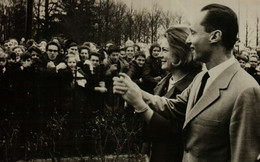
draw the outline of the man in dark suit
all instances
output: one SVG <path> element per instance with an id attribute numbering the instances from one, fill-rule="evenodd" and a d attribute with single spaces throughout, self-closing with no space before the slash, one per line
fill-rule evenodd
<path id="1" fill-rule="evenodd" d="M 194 50 L 193 57 L 194 59 L 205 63 L 207 69 L 198 74 L 188 88 L 174 99 L 168 99 L 164 97 L 154 96 L 140 90 L 125 74 L 121 74 L 120 78 L 114 78 L 114 92 L 122 95 L 123 98 L 135 108 L 135 112 L 141 115 L 149 125 L 156 131 L 162 131 L 165 129 L 175 129 L 174 123 L 170 127 L 161 127 L 157 123 L 160 117 L 157 113 L 163 116 L 171 116 L 175 119 L 178 114 L 185 114 L 185 121 L 183 127 L 183 141 L 184 151 L 183 162 L 189 162 L 206 161 L 215 162 L 236 161 L 234 162 L 247 161 L 255 161 L 260 151 L 260 135 L 259 131 L 253 131 L 259 129 L 259 116 L 253 115 L 259 111 L 259 104 L 260 100 L 254 92 L 254 88 L 259 86 L 255 80 L 246 72 L 241 68 L 239 64 L 234 58 L 232 54 L 232 50 L 237 38 L 238 28 L 237 16 L 231 9 L 225 6 L 217 4 L 211 4 L 204 7 L 191 26 L 191 34 L 187 41 L 190 45 L 191 49 Z M 255 103 L 253 104 L 239 104 L 241 103 Z"/>

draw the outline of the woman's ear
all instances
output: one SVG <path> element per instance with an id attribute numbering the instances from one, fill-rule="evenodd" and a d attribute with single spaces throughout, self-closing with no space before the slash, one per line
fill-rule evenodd
<path id="1" fill-rule="evenodd" d="M 210 33 L 209 41 L 212 43 L 216 43 L 220 41 L 222 36 L 222 31 L 220 30 L 216 30 Z"/>
<path id="2" fill-rule="evenodd" d="M 173 62 L 172 63 L 172 67 L 176 68 L 180 66 L 182 61 L 179 59 L 177 60 L 179 61 Z"/>

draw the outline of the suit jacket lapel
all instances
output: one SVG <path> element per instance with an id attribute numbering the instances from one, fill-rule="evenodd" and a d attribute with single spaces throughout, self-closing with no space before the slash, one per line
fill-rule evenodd
<path id="1" fill-rule="evenodd" d="M 187 111 L 186 114 L 186 119 L 183 127 L 184 127 L 194 118 L 200 113 L 204 110 L 209 107 L 210 103 L 211 104 L 219 98 L 221 97 L 220 94 L 220 90 L 224 90 L 227 89 L 230 82 L 232 78 L 235 74 L 240 68 L 240 66 L 238 63 L 234 63 L 220 74 L 213 82 L 204 93 L 201 97 L 199 101 L 195 104 L 191 110 Z M 194 88 L 193 91 L 195 90 L 195 92 L 191 92 L 190 96 L 192 96 L 190 101 L 191 101 L 193 104 L 196 93 L 196 88 Z M 197 82 L 200 82 L 201 78 L 204 75 L 202 74 L 198 79 L 199 81 Z M 196 81 L 194 84 L 194 85 L 198 86 L 199 85 Z"/>
<path id="2" fill-rule="evenodd" d="M 202 71 L 202 72 L 198 74 L 196 78 L 195 77 L 194 82 L 192 86 L 190 91 L 188 103 L 187 107 L 186 112 L 190 112 L 191 108 L 192 110 L 193 104 L 195 100 L 197 89 L 199 86 L 202 78 L 205 73 L 205 71 Z M 187 114 L 186 117 L 187 119 Z"/>
<path id="3" fill-rule="evenodd" d="M 171 96 L 174 92 L 174 90 L 177 88 L 174 86 L 164 95 L 166 98 L 170 98 Z"/>
<path id="4" fill-rule="evenodd" d="M 176 98 L 176 95 L 180 93 L 190 85 L 196 75 L 197 75 L 198 71 L 192 71 L 189 73 L 183 78 L 175 83 L 175 84 L 165 95 L 165 97 L 170 98 Z"/>

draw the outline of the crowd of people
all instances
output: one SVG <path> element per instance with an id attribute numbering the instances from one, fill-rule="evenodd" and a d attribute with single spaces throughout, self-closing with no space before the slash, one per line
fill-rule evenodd
<path id="1" fill-rule="evenodd" d="M 168 98 L 174 98 L 183 92 L 192 82 L 196 75 L 208 65 L 208 60 L 204 59 L 198 60 L 207 64 L 206 65 L 194 60 L 192 54 L 191 48 L 187 39 L 193 32 L 188 27 L 175 25 L 177 26 L 169 28 L 165 33 L 163 42 L 151 44 L 147 53 L 137 45 L 131 41 L 127 41 L 124 45 L 118 46 L 112 43 L 108 43 L 105 47 L 98 47 L 94 42 L 84 42 L 82 45 L 70 39 L 61 39 L 54 37 L 49 41 L 42 39 L 38 43 L 32 39 L 25 41 L 23 38 L 20 43 L 15 39 L 6 40 L 0 49 L 0 85 L 1 113 L 3 118 L 11 116 L 14 120 L 20 120 L 23 124 L 24 134 L 28 133 L 29 129 L 41 129 L 42 123 L 49 118 L 51 114 L 57 113 L 59 114 L 74 113 L 75 119 L 79 119 L 80 114 L 86 114 L 90 117 L 109 111 L 120 113 L 139 113 L 148 112 L 146 106 L 145 110 L 136 108 L 141 103 L 134 103 L 135 99 L 132 100 L 114 93 L 113 78 L 118 77 L 120 73 L 125 73 L 143 90 L 152 94 Z M 175 110 L 170 113 L 165 112 L 162 108 L 154 108 L 154 115 L 144 132 L 147 141 L 144 141 L 143 148 L 144 153 L 148 153 L 147 149 L 152 145 L 152 150 L 151 161 L 159 161 L 164 157 L 166 161 L 181 161 L 183 156 L 182 133 L 180 133 L 184 123 L 187 125 L 185 118 L 185 113 L 181 110 Z M 234 49 L 232 53 L 245 71 L 253 77 L 260 84 L 260 70 L 259 51 L 253 49 L 247 48 L 239 51 Z M 159 105 L 163 107 L 166 101 L 171 108 L 171 102 L 148 97 L 154 107 Z M 213 45 L 218 40 L 219 32 L 217 29 L 212 38 Z M 129 95 L 123 87 L 117 86 L 122 91 L 118 94 Z M 215 153 L 209 153 L 213 158 Z M 192 150 L 191 153 L 196 153 L 196 150 Z M 231 46 L 227 48 L 231 51 Z M 204 156 L 199 153 L 198 156 Z M 194 50 L 198 50 L 197 46 Z M 205 157 L 208 152 L 206 150 Z"/>
<path id="2" fill-rule="evenodd" d="M 22 41 L 20 43 L 15 39 L 6 40 L 4 44 L 1 48 L 0 56 L 1 60 L 1 94 L 4 102 L 2 110 L 14 113 L 19 110 L 21 114 L 27 111 L 34 111 L 43 113 L 56 111 L 62 113 L 69 111 L 75 107 L 93 113 L 97 111 L 102 111 L 104 108 L 112 111 L 121 110 L 124 105 L 124 101 L 112 93 L 112 78 L 120 72 L 128 73 L 135 81 L 147 91 L 152 92 L 153 89 L 165 74 L 161 68 L 161 63 L 159 56 L 161 49 L 160 45 L 157 43 L 152 44 L 150 48 L 150 55 L 146 59 L 147 54 L 131 41 L 127 41 L 124 47 L 108 43 L 106 47 L 102 48 L 98 48 L 96 44 L 91 42 L 85 42 L 80 45 L 71 39 L 62 41 L 55 37 L 48 41 L 43 39 L 38 43 L 32 39 L 26 42 Z"/>
<path id="3" fill-rule="evenodd" d="M 49 41 L 45 40 L 41 40 L 37 43 L 32 39 L 26 41 L 22 40 L 20 43 L 15 39 L 6 40 L 0 50 L 0 65 L 1 73 L 0 77 L 1 105 L 1 124 L 5 124 L 6 121 L 15 122 L 19 122 L 21 131 L 20 134 L 25 137 L 31 132 L 38 132 L 46 127 L 46 124 L 54 114 L 64 115 L 68 115 L 68 120 L 74 129 L 85 120 L 83 118 L 93 119 L 97 116 L 107 111 L 117 114 L 128 113 L 129 119 L 133 116 L 133 109 L 125 103 L 120 96 L 113 94 L 113 83 L 112 78 L 122 72 L 128 73 L 134 79 L 145 89 L 152 90 L 164 75 L 161 69 L 159 54 L 161 48 L 159 44 L 155 43 L 151 45 L 149 58 L 150 62 L 145 62 L 147 53 L 143 52 L 140 47 L 136 45 L 131 41 L 127 41 L 123 47 L 108 43 L 106 47 L 100 49 L 95 43 L 89 42 L 85 42 L 82 44 L 78 44 L 74 41 L 69 39 L 64 41 L 55 37 Z M 0 133 L 4 136 L 5 130 Z"/>
<path id="4" fill-rule="evenodd" d="M 98 48 L 95 43 L 87 42 L 80 45 L 73 41 L 69 40 L 61 42 L 58 38 L 54 38 L 50 41 L 42 40 L 37 44 L 32 38 L 25 43 L 21 40 L 20 45 L 16 39 L 6 40 L 4 44 L 0 49 L 1 73 L 1 96 L 4 100 L 4 106 L 8 111 L 16 106 L 12 104 L 27 107 L 37 107 L 46 112 L 46 108 L 55 107 L 60 111 L 71 108 L 74 103 L 72 100 L 72 90 L 76 88 L 79 95 L 75 101 L 82 108 L 88 105 L 88 109 L 97 109 L 105 106 L 109 109 L 117 109 L 125 105 L 119 98 L 113 95 L 112 90 L 112 78 L 120 72 L 125 72 L 144 90 L 150 93 L 154 93 L 154 89 L 156 86 L 167 73 L 167 71 L 161 68 L 162 61 L 161 59 L 164 54 L 164 50 L 159 43 L 154 43 L 150 46 L 149 55 L 143 51 L 131 41 L 126 42 L 124 47 L 117 46 L 109 43 L 106 48 Z M 255 49 L 247 48 L 239 51 L 235 50 L 234 54 L 243 68 L 260 83 L 260 76 L 259 55 Z"/>
<path id="5" fill-rule="evenodd" d="M 259 70 L 260 72 L 259 59 L 259 52 L 256 51 L 258 50 L 247 48 L 246 49 L 240 50 L 236 55 L 236 57 L 240 64 L 242 68 L 246 70 L 249 74 L 255 78 L 259 85 L 260 83 L 260 75 Z"/>

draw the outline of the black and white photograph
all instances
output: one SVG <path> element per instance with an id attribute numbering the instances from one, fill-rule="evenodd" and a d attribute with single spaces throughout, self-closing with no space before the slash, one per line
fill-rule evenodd
<path id="1" fill-rule="evenodd" d="M 260 24 L 260 0 L 0 0 L 0 161 L 7 162 L 137 162 L 255 162 L 260 161 Z"/>

